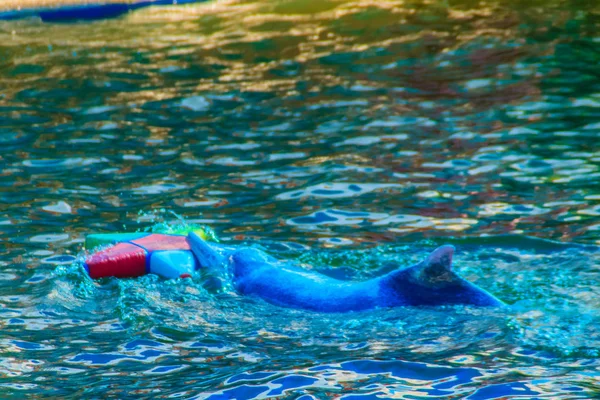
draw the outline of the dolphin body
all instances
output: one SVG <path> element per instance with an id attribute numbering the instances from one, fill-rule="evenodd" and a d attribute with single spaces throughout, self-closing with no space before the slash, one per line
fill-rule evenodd
<path id="1" fill-rule="evenodd" d="M 502 306 L 504 303 L 484 290 L 459 277 L 451 268 L 454 247 L 447 244 L 436 249 L 423 261 L 413 266 L 395 271 L 380 277 L 364 281 L 343 281 L 305 270 L 291 262 L 279 260 L 258 249 L 247 247 L 230 247 L 207 242 L 194 233 L 190 233 L 188 239 L 191 249 L 202 267 L 210 268 L 228 263 L 233 276 L 234 288 L 242 294 L 258 296 L 270 303 L 281 306 L 321 312 L 341 312 L 360 311 L 385 307 L 410 306 L 468 305 L 479 306 Z"/>

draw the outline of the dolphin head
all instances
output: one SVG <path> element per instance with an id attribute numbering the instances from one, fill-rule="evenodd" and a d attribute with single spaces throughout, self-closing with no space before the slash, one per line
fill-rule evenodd
<path id="1" fill-rule="evenodd" d="M 409 305 L 426 305 L 430 306 L 452 304 L 460 304 L 478 306 L 502 306 L 503 302 L 484 290 L 458 276 L 452 269 L 452 260 L 455 248 L 450 245 L 445 245 L 436 249 L 423 261 L 409 268 L 392 273 L 384 281 L 400 302 Z"/>

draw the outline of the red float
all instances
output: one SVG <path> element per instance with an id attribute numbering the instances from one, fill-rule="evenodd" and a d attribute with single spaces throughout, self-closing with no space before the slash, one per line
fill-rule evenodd
<path id="1" fill-rule="evenodd" d="M 120 277 L 136 277 L 146 274 L 146 266 L 147 252 L 142 248 L 130 243 L 119 243 L 111 247 L 91 255 L 86 260 L 85 264 L 91 278 L 95 279 L 109 276 Z"/>
<path id="2" fill-rule="evenodd" d="M 181 236 L 162 234 L 152 234 L 141 238 L 129 241 L 130 242 L 143 248 L 150 252 L 158 250 L 190 250 L 189 244 L 185 236 Z"/>

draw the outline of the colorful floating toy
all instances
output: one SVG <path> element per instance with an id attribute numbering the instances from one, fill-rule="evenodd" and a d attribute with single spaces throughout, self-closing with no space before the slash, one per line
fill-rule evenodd
<path id="1" fill-rule="evenodd" d="M 91 278 L 96 279 L 106 277 L 135 277 L 151 273 L 167 278 L 182 278 L 189 277 L 199 266 L 191 250 L 185 235 L 149 233 L 117 233 L 113 234 L 94 234 L 86 236 L 85 248 L 90 250 L 102 246 L 111 246 L 87 256 L 84 265 Z M 205 240 L 208 236 L 206 232 L 202 230 L 193 231 Z"/>

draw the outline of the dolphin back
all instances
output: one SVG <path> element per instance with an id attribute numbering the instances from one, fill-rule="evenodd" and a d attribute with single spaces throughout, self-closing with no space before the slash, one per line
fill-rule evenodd
<path id="1" fill-rule="evenodd" d="M 452 271 L 451 267 L 454 250 L 453 246 L 443 246 L 432 252 L 426 260 L 412 267 L 396 271 L 382 277 L 359 282 L 339 280 L 301 268 L 296 263 L 279 260 L 256 248 L 244 247 L 233 248 L 206 242 L 200 237 L 192 233 L 188 238 L 190 246 L 200 265 L 204 267 L 227 265 L 232 273 L 236 290 L 241 294 L 258 296 L 273 304 L 322 312 L 342 312 L 366 310 L 381 307 L 456 304 L 468 304 L 482 306 L 497 306 L 503 303 L 483 290 L 459 277 Z"/>
<path id="2" fill-rule="evenodd" d="M 233 269 L 236 289 L 243 294 L 257 295 L 271 303 L 284 306 L 323 312 L 335 312 L 358 311 L 378 307 L 379 291 L 379 283 L 374 281 L 356 282 L 346 282 L 308 271 L 288 262 L 278 261 L 265 256 L 260 250 L 248 248 L 237 252 L 232 257 Z"/>

